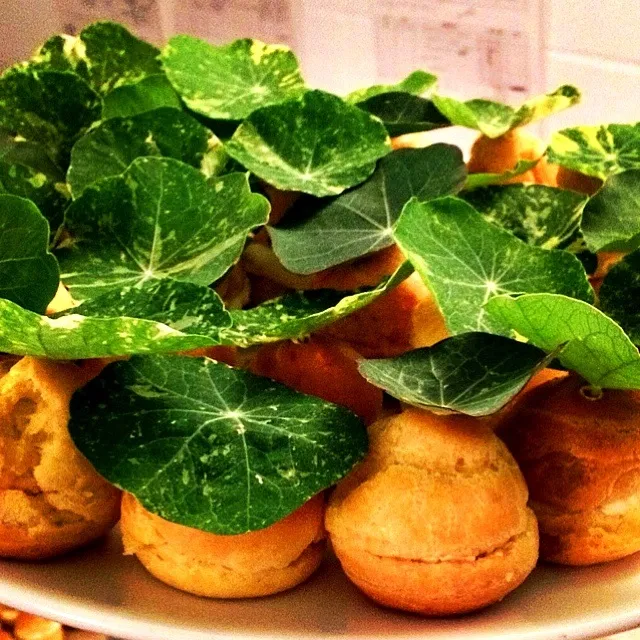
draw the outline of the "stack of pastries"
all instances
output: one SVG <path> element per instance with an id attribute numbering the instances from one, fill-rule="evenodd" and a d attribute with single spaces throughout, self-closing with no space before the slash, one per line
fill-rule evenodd
<path id="1" fill-rule="evenodd" d="M 281 521 L 261 530 L 239 535 L 216 535 L 169 522 L 147 511 L 132 494 L 122 494 L 106 482 L 75 449 L 66 430 L 72 393 L 99 373 L 105 362 L 56 363 L 30 358 L 5 358 L 0 368 L 0 557 L 40 560 L 66 553 L 104 536 L 120 518 L 125 553 L 135 554 L 152 575 L 172 586 L 204 597 L 245 598 L 270 595 L 296 586 L 318 569 L 329 541 L 348 578 L 374 601 L 384 606 L 431 616 L 451 615 L 476 610 L 500 600 L 525 580 L 539 560 L 569 565 L 603 563 L 640 551 L 640 419 L 640 395 L 604 390 L 604 397 L 591 398 L 574 375 L 549 369 L 539 372 L 511 405 L 489 420 L 458 415 L 440 415 L 402 405 L 362 378 L 356 363 L 360 357 L 388 357 L 437 342 L 447 335 L 445 324 L 429 291 L 416 274 L 371 305 L 300 342 L 286 341 L 248 349 L 202 350 L 190 355 L 214 357 L 350 409 L 369 425 L 369 454 L 334 490 L 317 495 Z M 265 235 L 258 235 L 246 248 L 242 258 L 218 291 L 232 307 L 258 303 L 292 289 L 350 289 L 378 283 L 381 277 L 392 273 L 404 259 L 395 247 L 309 277 L 290 273 L 278 262 Z M 522 159 L 540 159 L 545 145 L 517 129 L 498 139 L 480 138 L 473 148 L 468 166 L 475 172 L 503 172 Z M 592 179 L 552 166 L 543 158 L 535 169 L 512 180 L 564 186 L 590 194 L 597 186 Z M 294 199 L 270 188 L 274 216 L 282 217 Z M 53 312 L 72 304 L 63 288 L 49 310 Z"/>

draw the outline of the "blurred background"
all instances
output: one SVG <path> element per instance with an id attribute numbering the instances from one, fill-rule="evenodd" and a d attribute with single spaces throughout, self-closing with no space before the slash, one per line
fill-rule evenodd
<path id="1" fill-rule="evenodd" d="M 441 89 L 463 97 L 486 97 L 513 103 L 566 82 L 575 84 L 584 91 L 584 104 L 550 120 L 553 130 L 571 123 L 626 122 L 639 120 L 640 86 L 640 49 L 637 45 L 637 26 L 640 22 L 639 0 L 1 0 L 0 35 L 0 68 L 24 58 L 50 34 L 63 31 L 72 34 L 94 19 L 109 18 L 124 22 L 139 35 L 159 44 L 176 32 L 187 32 L 218 43 L 241 37 L 255 37 L 270 42 L 284 42 L 295 48 L 309 84 L 341 94 L 368 83 L 396 81 L 417 67 L 439 74 Z"/>

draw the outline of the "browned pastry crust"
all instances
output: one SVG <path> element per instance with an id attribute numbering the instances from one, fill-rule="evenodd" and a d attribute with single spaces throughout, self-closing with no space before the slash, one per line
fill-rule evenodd
<path id="1" fill-rule="evenodd" d="M 527 488 L 515 462 L 499 439 L 486 427 L 456 416 L 438 416 L 415 409 L 409 409 L 398 415 L 375 423 L 370 430 L 370 453 L 366 460 L 338 486 L 327 509 L 326 524 L 333 545 L 347 575 L 371 598 L 384 605 L 429 615 L 455 614 L 478 609 L 501 599 L 522 582 L 534 567 L 538 556 L 537 521 L 527 506 Z"/>
<path id="2" fill-rule="evenodd" d="M 124 494 L 122 504 L 122 531 L 126 554 L 135 554 L 150 573 L 160 580 L 178 589 L 202 596 L 221 598 L 244 598 L 270 595 L 294 587 L 308 578 L 320 565 L 325 547 L 323 522 L 324 510 L 324 498 L 319 494 L 284 519 L 265 529 L 244 534 L 228 536 L 216 535 L 169 522 L 149 512 L 130 494 Z"/>
<path id="3" fill-rule="evenodd" d="M 85 544 L 105 534 L 118 521 L 120 492 L 105 481 L 76 449 L 68 433 L 69 403 L 72 393 L 86 382 L 89 376 L 88 371 L 72 364 L 63 364 L 26 357 L 15 364 L 0 381 L 0 557 L 40 559 L 61 554 Z"/>
<path id="4" fill-rule="evenodd" d="M 572 376 L 546 383 L 531 392 L 505 427 L 504 438 L 521 467 L 530 489 L 531 503 L 540 523 L 541 557 L 549 561 L 572 565 L 585 565 L 617 559 L 640 550 L 640 392 L 606 390 L 600 399 L 594 399 L 584 392 L 580 380 Z"/>

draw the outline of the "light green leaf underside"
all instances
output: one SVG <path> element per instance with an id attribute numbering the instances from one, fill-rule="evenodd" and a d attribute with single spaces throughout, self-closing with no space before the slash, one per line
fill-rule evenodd
<path id="1" fill-rule="evenodd" d="M 302 191 L 319 197 L 339 194 L 346 189 L 363 181 L 373 173 L 376 161 L 391 151 L 389 139 L 383 124 L 357 107 L 347 104 L 335 96 L 321 91 L 309 91 L 300 98 L 254 111 L 238 128 L 225 147 L 229 155 L 265 181 L 281 189 Z"/>
<path id="2" fill-rule="evenodd" d="M 221 46 L 215 46 L 192 36 L 180 35 L 172 38 L 162 52 L 162 61 L 167 77 L 190 109 L 214 119 L 231 120 L 241 120 L 258 108 L 279 103 L 289 99 L 298 97 L 306 91 L 296 57 L 290 49 L 282 45 L 269 45 L 257 40 L 243 39 Z"/>
<path id="3" fill-rule="evenodd" d="M 288 217 L 291 221 L 269 229 L 274 251 L 284 266 L 294 273 L 311 274 L 390 246 L 394 243 L 393 228 L 406 202 L 414 196 L 421 201 L 456 193 L 464 184 L 466 169 L 460 149 L 451 145 L 437 144 L 422 149 L 401 149 L 393 152 L 380 161 L 374 173 L 366 182 L 332 199 L 317 200 L 310 198 L 300 199 Z"/>
<path id="4" fill-rule="evenodd" d="M 360 361 L 359 370 L 367 380 L 403 402 L 435 411 L 453 411 L 473 416 L 489 415 L 501 409 L 519 392 L 535 373 L 549 362 L 550 358 L 545 352 L 531 345 L 515 341 L 509 338 L 485 333 L 464 333 L 444 340 L 431 347 L 414 350 L 395 358 L 366 360 Z"/>
<path id="5" fill-rule="evenodd" d="M 422 70 L 416 70 L 401 81 L 395 84 L 380 84 L 356 90 L 350 93 L 344 98 L 346 102 L 353 104 L 357 104 L 376 96 L 391 93 L 400 92 L 407 93 L 418 96 L 422 96 L 429 93 L 430 90 L 434 88 L 437 82 L 437 76 Z"/>
<path id="6" fill-rule="evenodd" d="M 117 87 L 104 96 L 103 102 L 102 115 L 103 120 L 118 117 L 131 117 L 145 112 L 164 107 L 168 107 L 178 109 L 182 108 L 180 99 L 164 74 L 152 74 L 134 83 Z"/>
<path id="7" fill-rule="evenodd" d="M 464 102 L 456 99 L 437 95 L 431 97 L 436 106 L 453 124 L 478 130 L 487 137 L 494 138 L 498 137 L 517 127 L 521 127 L 565 109 L 579 102 L 581 95 L 575 87 L 568 85 L 564 85 L 550 93 L 529 99 L 516 109 L 509 106 L 488 100 L 476 99 Z"/>
<path id="8" fill-rule="evenodd" d="M 187 114 L 172 108 L 165 107 L 126 118 L 116 118 L 104 121 L 80 139 L 72 150 L 71 163 L 67 173 L 67 180 L 75 198 L 87 187 L 99 179 L 122 174 L 136 158 L 146 156 L 161 156 L 174 158 L 197 168 L 202 168 L 208 152 L 218 141 L 211 132 Z"/>
<path id="9" fill-rule="evenodd" d="M 506 327 L 494 318 L 486 316 L 485 303 L 495 295 L 543 292 L 559 293 L 590 301 L 594 297 L 583 268 L 578 259 L 563 251 L 550 251 L 530 246 L 487 221 L 465 201 L 450 197 L 423 203 L 413 200 L 407 204 L 396 226 L 395 237 L 402 250 L 432 291 L 443 314 L 448 328 L 452 334 L 475 331 L 503 334 L 508 332 Z"/>
<path id="10" fill-rule="evenodd" d="M 251 228 L 266 223 L 270 206 L 264 197 L 250 192 L 247 175 L 239 173 L 229 174 L 210 182 L 197 170 L 174 159 L 155 157 L 143 157 L 135 160 L 122 176 L 103 179 L 87 188 L 67 211 L 65 225 L 71 237 L 68 247 L 58 250 L 57 255 L 61 265 L 61 278 L 78 301 L 153 279 L 167 277 L 206 286 L 220 278 L 238 258 Z"/>
<path id="11" fill-rule="evenodd" d="M 542 185 L 529 185 L 516 184 L 510 185 L 487 187 L 464 193 L 462 197 L 478 211 L 490 222 L 510 232 L 526 243 L 546 249 L 553 249 L 566 246 L 576 235 L 580 224 L 583 207 L 589 198 L 575 192 Z"/>
<path id="12" fill-rule="evenodd" d="M 624 246 L 640 234 L 640 162 L 638 168 L 610 176 L 605 182 L 603 186 L 588 202 L 584 208 L 581 229 L 589 249 L 594 252 L 616 247 L 615 245 Z"/>
<path id="13" fill-rule="evenodd" d="M 481 173 L 469 174 L 464 188 L 470 190 L 481 187 L 501 184 L 512 178 L 522 175 L 535 167 L 538 163 L 539 159 L 533 160 L 519 160 L 513 168 L 502 173 Z"/>
<path id="14" fill-rule="evenodd" d="M 40 313 L 44 312 L 48 304 L 54 296 L 58 287 L 59 279 L 58 265 L 54 256 L 48 252 L 49 236 L 49 224 L 32 201 L 12 195 L 0 195 L 0 297 L 18 304 L 26 309 Z"/>
<path id="15" fill-rule="evenodd" d="M 367 451 L 366 431 L 360 421 L 344 408 L 296 392 L 280 384 L 207 359 L 171 357 L 136 357 L 127 362 L 114 363 L 72 398 L 69 430 L 77 447 L 107 480 L 135 495 L 147 509 L 172 522 L 218 534 L 238 534 L 267 527 L 288 515 L 322 490 L 343 478 Z"/>
<path id="16" fill-rule="evenodd" d="M 635 345 L 640 347 L 640 306 L 638 302 L 640 298 L 640 249 L 624 257 L 622 261 L 612 267 L 604 279 L 599 292 L 599 302 L 601 310 L 609 316 L 621 326 Z"/>
<path id="17" fill-rule="evenodd" d="M 565 129 L 553 134 L 548 151 L 548 159 L 552 162 L 587 175 L 603 179 L 626 170 L 640 168 L 640 123 L 635 124 L 614 124 L 595 126 L 585 126 Z"/>
<path id="18" fill-rule="evenodd" d="M 640 353 L 625 333 L 615 322 L 590 304 L 560 295 L 536 294 L 511 298 L 502 296 L 488 301 L 487 313 L 525 338 L 531 343 L 547 351 L 552 351 L 564 345 L 559 357 L 560 362 L 569 369 L 575 371 L 596 388 L 640 389 Z"/>
<path id="19" fill-rule="evenodd" d="M 318 330 L 364 307 L 399 284 L 411 274 L 414 269 L 406 262 L 385 282 L 375 288 L 347 295 L 334 290 L 323 290 L 289 293 L 277 299 L 266 302 L 252 309 L 231 311 L 233 327 L 221 331 L 221 343 L 243 347 L 287 339 L 301 339 Z"/>

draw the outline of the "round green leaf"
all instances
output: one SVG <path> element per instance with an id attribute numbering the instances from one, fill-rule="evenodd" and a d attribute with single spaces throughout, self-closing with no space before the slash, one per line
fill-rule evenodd
<path id="1" fill-rule="evenodd" d="M 393 228 L 405 204 L 413 197 L 423 201 L 456 193 L 462 188 L 466 177 L 466 169 L 461 151 L 452 145 L 436 144 L 421 149 L 401 149 L 393 152 L 381 160 L 372 176 L 365 182 L 336 197 L 319 200 L 309 197 L 300 199 L 288 217 L 291 221 L 269 229 L 275 253 L 286 268 L 295 273 L 307 274 L 314 273 L 390 246 L 394 243 Z"/>
<path id="2" fill-rule="evenodd" d="M 549 251 L 526 244 L 509 233 L 489 222 L 466 202 L 452 197 L 447 197 L 425 203 L 412 200 L 406 205 L 395 229 L 395 237 L 400 247 L 432 291 L 443 314 L 448 328 L 452 334 L 482 330 L 503 335 L 509 329 L 494 318 L 486 315 L 485 303 L 495 295 L 543 292 L 558 293 L 589 301 L 593 301 L 593 293 L 581 264 L 576 257 L 563 251 Z"/>
<path id="3" fill-rule="evenodd" d="M 59 275 L 57 259 L 48 251 L 49 237 L 49 225 L 33 202 L 13 195 L 0 195 L 0 297 L 14 302 L 26 309 L 38 312 L 44 312 L 49 302 L 53 299 L 59 285 Z"/>
<path id="4" fill-rule="evenodd" d="M 640 164 L 638 169 L 629 170 L 613 175 L 607 179 L 602 188 L 589 200 L 584 208 L 581 229 L 589 250 L 595 252 L 618 245 L 624 246 L 640 233 Z"/>
<path id="5" fill-rule="evenodd" d="M 640 250 L 636 250 L 610 269 L 603 281 L 599 293 L 599 301 L 601 310 L 607 314 L 620 325 L 636 345 L 640 347 L 640 307 L 638 303 L 640 299 Z"/>
<path id="6" fill-rule="evenodd" d="M 218 534 L 233 535 L 267 527 L 288 515 L 322 490 L 340 480 L 365 455 L 367 446 L 366 430 L 358 418 L 345 409 L 311 396 L 303 395 L 277 383 L 207 359 L 168 357 L 139 357 L 110 365 L 100 376 L 75 394 L 71 401 L 69 431 L 77 447 L 106 479 L 136 496 L 145 508 L 172 522 Z"/>
<path id="7" fill-rule="evenodd" d="M 437 82 L 437 77 L 430 73 L 420 70 L 416 70 L 408 75 L 407 77 L 398 83 L 389 85 L 381 84 L 375 85 L 357 90 L 352 92 L 345 97 L 345 101 L 354 104 L 361 103 L 375 96 L 391 93 L 398 92 L 410 94 L 418 96 L 422 96 L 434 88 Z"/>
<path id="8" fill-rule="evenodd" d="M 279 298 L 266 302 L 251 309 L 230 311 L 234 325 L 220 332 L 220 343 L 242 347 L 288 339 L 299 340 L 324 327 L 364 307 L 389 291 L 409 276 L 414 269 L 406 262 L 386 281 L 374 288 L 348 294 L 332 290 L 320 290 L 301 292 L 291 292 Z"/>
<path id="9" fill-rule="evenodd" d="M 595 307 L 582 301 L 560 295 L 546 294 L 533 294 L 513 298 L 502 296 L 491 299 L 486 306 L 487 312 L 491 317 L 513 330 L 536 346 L 550 352 L 563 347 L 558 359 L 567 368 L 576 372 L 595 387 L 619 389 L 640 389 L 640 353 L 619 325 Z"/>
<path id="10" fill-rule="evenodd" d="M 135 83 L 116 87 L 105 96 L 103 100 L 102 116 L 104 120 L 116 117 L 129 117 L 164 107 L 169 107 L 177 109 L 182 109 L 181 102 L 175 91 L 164 74 L 154 74 L 146 77 Z"/>
<path id="11" fill-rule="evenodd" d="M 168 78 L 189 108 L 211 118 L 225 120 L 240 120 L 259 108 L 300 96 L 306 91 L 299 69 L 297 59 L 290 49 L 282 45 L 269 45 L 257 40 L 243 39 L 221 46 L 215 46 L 192 36 L 180 35 L 172 38 L 162 52 L 162 62 Z"/>
<path id="12" fill-rule="evenodd" d="M 529 244 L 547 249 L 563 247 L 575 237 L 579 227 L 583 208 L 588 198 L 580 193 L 537 184 L 532 185 L 514 184 L 510 185 L 485 187 L 464 193 L 463 198 L 492 223 L 508 231 Z"/>
<path id="13" fill-rule="evenodd" d="M 614 124 L 595 126 L 584 126 L 565 129 L 553 134 L 548 151 L 549 162 L 561 165 L 584 174 L 602 179 L 625 170 L 640 168 L 640 123 L 635 124 Z"/>
<path id="14" fill-rule="evenodd" d="M 57 254 L 61 264 L 62 278 L 76 299 L 81 300 L 149 280 L 168 277 L 197 284 L 207 285 L 220 278 L 239 257 L 250 230 L 266 222 L 269 210 L 268 201 L 262 196 L 251 193 L 246 174 L 228 174 L 214 181 L 208 181 L 201 172 L 175 159 L 155 157 L 143 157 L 135 160 L 121 176 L 106 178 L 89 186 L 67 211 L 65 226 L 72 239 Z"/>
<path id="15" fill-rule="evenodd" d="M 187 114 L 172 108 L 165 107 L 127 118 L 114 118 L 103 122 L 80 139 L 74 146 L 71 156 L 71 162 L 67 175 L 67 181 L 76 199 L 89 185 L 102 178 L 121 175 L 136 158 L 147 156 L 162 156 L 174 158 L 197 168 L 202 168 L 209 151 L 219 141 L 203 126 Z"/>
<path id="16" fill-rule="evenodd" d="M 563 85 L 551 93 L 535 97 L 528 100 L 517 109 L 503 104 L 487 100 L 475 99 L 464 102 L 456 99 L 442 96 L 434 95 L 432 99 L 436 106 L 453 124 L 479 130 L 483 134 L 491 138 L 496 138 L 503 135 L 514 128 L 521 127 L 565 109 L 579 102 L 581 97 L 580 92 L 574 87 L 570 85 Z"/>
<path id="17" fill-rule="evenodd" d="M 337 195 L 346 189 L 365 180 L 374 171 L 376 161 L 392 150 L 385 128 L 378 120 L 354 106 L 349 105 L 336 96 L 320 91 L 309 91 L 299 99 L 260 109 L 252 113 L 238 128 L 227 144 L 229 155 L 267 182 L 281 189 L 302 191 L 317 196 Z"/>
<path id="18" fill-rule="evenodd" d="M 367 380 L 403 402 L 435 411 L 453 411 L 473 416 L 485 416 L 496 412 L 506 405 L 521 390 L 534 374 L 548 364 L 552 357 L 534 346 L 501 336 L 478 332 L 472 332 L 450 337 L 432 346 L 411 351 L 395 358 L 364 360 L 360 361 L 359 370 Z"/>
<path id="19" fill-rule="evenodd" d="M 162 323 L 145 319 L 125 317 L 86 317 L 72 312 L 57 318 L 49 318 L 24 309 L 12 302 L 0 299 L 0 352 L 28 356 L 61 360 L 87 359 L 138 354 L 173 353 L 217 345 L 217 340 L 209 336 L 185 334 Z"/>

